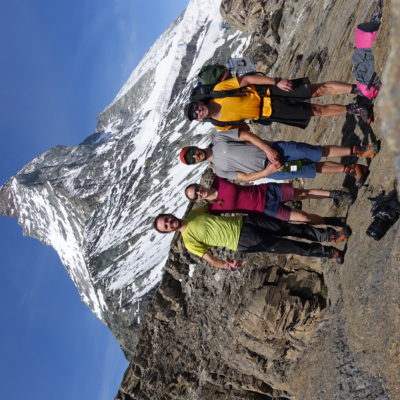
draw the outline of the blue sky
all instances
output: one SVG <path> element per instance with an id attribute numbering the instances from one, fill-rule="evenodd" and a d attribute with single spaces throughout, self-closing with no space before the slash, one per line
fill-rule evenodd
<path id="1" fill-rule="evenodd" d="M 4 182 L 34 157 L 54 146 L 78 144 L 87 136 L 95 131 L 96 117 L 111 101 L 146 51 L 186 6 L 189 0 L 154 0 L 150 2 L 135 0 L 13 0 L 2 3 L 0 18 L 1 41 L 0 120 L 1 143 L 0 150 L 0 183 Z M 108 330 L 81 301 L 78 293 L 54 250 L 31 238 L 24 238 L 16 220 L 0 217 L 0 307 L 0 399 L 23 398 L 31 400 L 109 400 L 115 395 L 127 363 L 117 343 Z"/>

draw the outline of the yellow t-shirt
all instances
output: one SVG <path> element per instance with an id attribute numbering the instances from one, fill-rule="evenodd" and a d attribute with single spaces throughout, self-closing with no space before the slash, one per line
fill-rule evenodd
<path id="1" fill-rule="evenodd" d="M 235 121 L 245 119 L 255 120 L 259 119 L 260 109 L 260 98 L 254 86 L 250 85 L 245 89 L 250 93 L 247 93 L 246 97 L 227 97 L 219 99 L 213 99 L 212 101 L 221 105 L 221 113 L 217 120 L 220 121 Z M 230 90 L 240 88 L 239 82 L 237 78 L 230 78 L 219 83 L 212 89 L 215 91 Z M 269 90 L 268 88 L 266 97 L 264 97 L 263 111 L 262 113 L 263 117 L 268 117 L 272 114 L 271 104 L 271 100 L 269 96 Z M 215 129 L 222 130 L 228 130 L 234 128 L 234 126 L 219 127 L 217 125 Z"/>
<path id="2" fill-rule="evenodd" d="M 243 220 L 242 216 L 228 217 L 213 215 L 208 213 L 208 206 L 204 206 L 196 209 L 190 212 L 185 219 L 188 223 L 182 233 L 183 242 L 188 251 L 200 257 L 202 257 L 208 251 L 210 247 L 225 247 L 232 250 L 237 251 L 240 234 L 242 228 Z"/>

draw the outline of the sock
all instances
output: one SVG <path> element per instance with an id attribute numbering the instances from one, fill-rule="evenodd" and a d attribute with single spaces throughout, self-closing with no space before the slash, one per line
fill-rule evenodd
<path id="1" fill-rule="evenodd" d="M 344 217 L 326 217 L 325 216 L 324 221 L 326 225 L 339 226 L 345 226 L 346 222 Z"/>

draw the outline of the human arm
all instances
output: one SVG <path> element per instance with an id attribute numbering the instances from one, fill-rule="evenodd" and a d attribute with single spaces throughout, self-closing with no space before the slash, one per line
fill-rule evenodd
<path id="1" fill-rule="evenodd" d="M 250 182 L 251 181 L 255 181 L 262 178 L 266 177 L 269 175 L 279 171 L 281 167 L 277 168 L 276 165 L 272 164 L 273 163 L 268 163 L 267 167 L 260 171 L 250 173 L 238 172 L 236 176 L 237 181 L 238 180 Z"/>
<path id="2" fill-rule="evenodd" d="M 234 271 L 242 266 L 245 262 L 237 260 L 222 260 L 215 257 L 209 252 L 208 252 L 204 254 L 202 258 L 210 264 L 217 268 L 222 269 L 227 269 L 231 271 Z"/>
<path id="3" fill-rule="evenodd" d="M 238 131 L 238 136 L 240 141 L 246 141 L 257 147 L 265 153 L 270 163 L 275 165 L 279 170 L 283 166 L 280 160 L 280 153 L 274 149 L 259 137 L 250 131 L 248 127 L 241 127 Z"/>
<path id="4" fill-rule="evenodd" d="M 293 85 L 291 80 L 286 79 L 266 77 L 266 76 L 259 74 L 250 74 L 237 78 L 241 88 L 250 85 L 276 85 L 280 89 L 284 91 L 289 91 L 293 90 Z"/>

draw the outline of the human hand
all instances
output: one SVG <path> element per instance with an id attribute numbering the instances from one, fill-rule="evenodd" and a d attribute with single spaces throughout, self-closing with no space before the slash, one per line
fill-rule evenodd
<path id="1" fill-rule="evenodd" d="M 268 163 L 267 167 L 264 170 L 264 177 L 265 177 L 276 172 L 278 172 L 283 168 L 283 164 L 276 164 Z"/>
<path id="2" fill-rule="evenodd" d="M 277 87 L 284 91 L 286 91 L 288 92 L 293 90 L 293 85 L 291 80 L 286 79 L 282 79 L 278 82 Z"/>
<path id="3" fill-rule="evenodd" d="M 224 265 L 226 270 L 227 269 L 231 271 L 231 272 L 235 272 L 241 267 L 246 264 L 246 261 L 234 260 L 226 260 Z"/>
<path id="4" fill-rule="evenodd" d="M 278 168 L 282 168 L 283 166 L 283 165 L 280 160 L 280 153 L 274 149 L 272 148 L 270 148 L 266 153 L 268 159 L 270 163 L 274 165 Z"/>

